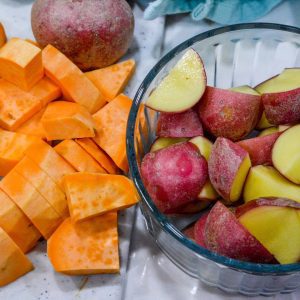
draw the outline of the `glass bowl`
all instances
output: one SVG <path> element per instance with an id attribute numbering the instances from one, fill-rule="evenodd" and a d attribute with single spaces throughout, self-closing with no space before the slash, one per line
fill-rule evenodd
<path id="1" fill-rule="evenodd" d="M 284 68 L 300 66 L 300 29 L 284 25 L 265 23 L 249 23 L 229 26 L 211 30 L 200 34 L 184 42 L 165 55 L 152 69 L 148 74 L 137 91 L 128 121 L 127 134 L 127 154 L 130 168 L 130 172 L 141 198 L 140 206 L 143 213 L 147 229 L 159 247 L 171 261 L 186 273 L 208 284 L 229 292 L 238 292 L 248 295 L 273 295 L 277 293 L 290 293 L 300 286 L 300 263 L 285 265 L 273 265 L 249 263 L 228 258 L 209 251 L 185 237 L 168 217 L 159 212 L 146 190 L 141 179 L 139 168 L 139 164 L 144 154 L 148 152 L 149 148 L 155 137 L 157 114 L 142 105 L 151 92 L 174 65 L 186 50 L 191 47 L 199 53 L 204 62 L 208 80 L 208 85 L 226 88 L 247 84 L 253 86 L 281 72 Z M 136 118 L 144 113 L 144 118 Z"/>

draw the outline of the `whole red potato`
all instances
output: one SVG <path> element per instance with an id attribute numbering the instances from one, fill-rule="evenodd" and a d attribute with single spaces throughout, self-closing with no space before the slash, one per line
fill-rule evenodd
<path id="1" fill-rule="evenodd" d="M 82 69 L 86 70 L 105 67 L 112 64 L 125 54 L 129 47 L 133 37 L 134 21 L 134 17 L 131 9 L 128 3 L 124 0 L 37 0 L 33 5 L 31 14 L 32 30 L 37 41 L 42 47 L 51 44 L 61 51 Z"/>

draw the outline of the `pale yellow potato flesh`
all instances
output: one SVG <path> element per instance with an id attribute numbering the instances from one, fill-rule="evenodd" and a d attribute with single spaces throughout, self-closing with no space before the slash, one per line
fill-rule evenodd
<path id="1" fill-rule="evenodd" d="M 300 125 L 296 125 L 284 131 L 276 141 L 273 147 L 272 154 L 272 160 L 275 167 L 278 171 L 290 180 L 296 184 L 300 184 Z"/>
<path id="2" fill-rule="evenodd" d="M 281 175 L 275 168 L 268 166 L 259 165 L 251 168 L 246 180 L 243 193 L 243 198 L 245 202 L 246 202 L 263 197 L 278 197 L 287 198 L 295 201 L 300 202 L 300 186 L 297 185 L 291 182 Z"/>
<path id="3" fill-rule="evenodd" d="M 202 189 L 197 198 L 200 199 L 215 200 L 219 198 L 220 197 L 219 195 L 214 188 L 211 183 L 209 179 L 208 179 Z"/>
<path id="4" fill-rule="evenodd" d="M 256 128 L 259 129 L 266 129 L 271 127 L 273 126 L 275 126 L 270 123 L 269 122 L 266 117 L 265 112 L 263 112 L 263 113 L 260 120 L 257 125 Z"/>
<path id="5" fill-rule="evenodd" d="M 272 134 L 278 132 L 279 132 L 279 131 L 278 127 L 274 126 L 274 127 L 267 128 L 260 132 L 261 133 L 257 136 L 261 137 Z"/>
<path id="6" fill-rule="evenodd" d="M 249 85 L 243 85 L 245 86 L 234 87 L 229 89 L 229 90 L 238 92 L 247 94 L 256 95 L 260 95 L 256 90 L 248 86 Z"/>
<path id="7" fill-rule="evenodd" d="M 198 137 L 193 138 L 188 142 L 190 142 L 197 146 L 202 156 L 207 160 L 209 159 L 211 152 L 211 151 L 213 144 L 211 141 L 206 138 L 202 136 L 198 136 Z"/>
<path id="8" fill-rule="evenodd" d="M 205 90 L 206 86 L 206 76 L 203 63 L 197 52 L 190 48 L 183 56 L 169 73 L 160 83 L 154 91 L 150 95 L 145 104 L 149 107 L 157 111 L 166 112 L 182 112 L 194 106 L 199 101 Z"/>
<path id="9" fill-rule="evenodd" d="M 288 207 L 268 206 L 260 206 L 249 210 L 239 218 L 240 223 L 277 259 L 279 263 L 283 264 L 296 263 L 300 258 L 300 218 L 297 209 Z"/>
<path id="10" fill-rule="evenodd" d="M 184 142 L 188 140 L 188 138 L 167 138 L 161 137 L 163 138 L 158 138 L 158 139 L 154 141 L 153 145 L 151 147 L 150 152 L 153 152 L 170 146 L 177 143 Z"/>

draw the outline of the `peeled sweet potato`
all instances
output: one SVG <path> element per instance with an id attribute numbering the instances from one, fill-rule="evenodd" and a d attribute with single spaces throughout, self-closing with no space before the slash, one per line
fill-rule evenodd
<path id="1" fill-rule="evenodd" d="M 7 39 L 6 36 L 5 30 L 4 27 L 0 21 L 0 47 L 1 47 L 5 44 Z"/>

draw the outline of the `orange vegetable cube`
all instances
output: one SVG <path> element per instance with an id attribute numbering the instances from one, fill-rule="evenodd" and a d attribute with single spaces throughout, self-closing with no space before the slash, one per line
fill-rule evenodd
<path id="1" fill-rule="evenodd" d="M 106 173 L 106 171 L 99 165 L 95 159 L 91 156 L 74 141 L 72 140 L 64 140 L 64 141 L 60 143 L 54 147 L 55 151 L 60 155 L 71 165 L 78 171 L 81 172 L 87 172 Z"/>
<path id="2" fill-rule="evenodd" d="M 0 76 L 6 80 L 14 84 L 25 91 L 29 91 L 39 80 L 43 78 L 44 74 L 44 70 L 42 60 L 42 53 L 41 49 L 26 41 L 18 38 L 13 38 L 6 43 L 0 50 Z"/>
<path id="3" fill-rule="evenodd" d="M 0 230 L 0 268 L 1 272 L 0 273 L 0 287 L 4 286 L 14 281 L 20 277 L 24 275 L 33 269 L 33 266 L 29 259 L 28 259 L 17 245 L 1 227 Z"/>
<path id="4" fill-rule="evenodd" d="M 69 208 L 72 221 L 75 222 L 100 215 L 105 213 L 122 209 L 135 205 L 138 201 L 138 196 L 136 190 L 132 181 L 126 177 L 121 175 L 82 173 L 75 173 L 64 177 L 65 191 L 67 195 Z"/>
<path id="5" fill-rule="evenodd" d="M 130 109 L 132 104 L 132 100 L 128 97 L 122 94 L 121 94 L 110 102 L 104 107 L 95 114 L 93 115 L 96 125 L 96 136 L 93 140 L 110 156 L 117 166 L 125 172 L 128 172 L 128 164 L 126 156 L 126 134 L 127 122 L 129 115 Z"/>
<path id="6" fill-rule="evenodd" d="M 6 43 L 7 39 L 6 35 L 5 30 L 1 22 L 0 23 L 0 47 L 1 47 Z"/>
<path id="7" fill-rule="evenodd" d="M 82 106 L 76 103 L 69 102 L 65 101 L 57 101 L 49 104 L 41 120 L 44 129 L 46 134 L 47 140 L 59 140 L 86 137 L 95 137 L 94 127 L 95 127 L 93 119 L 90 113 Z"/>
<path id="8" fill-rule="evenodd" d="M 0 189 L 0 225 L 19 247 L 25 253 L 31 250 L 35 246 L 41 235 L 31 222 L 26 216 L 10 198 Z"/>
<path id="9" fill-rule="evenodd" d="M 69 101 L 76 102 L 84 107 L 91 113 L 95 112 L 105 105 L 106 101 L 102 95 L 92 82 L 84 75 L 81 70 L 62 53 L 54 47 L 50 45 L 43 49 L 43 62 L 45 70 L 46 75 L 56 83 L 62 90 L 65 99 Z"/>
<path id="10" fill-rule="evenodd" d="M 131 78 L 135 70 L 135 61 L 132 59 L 126 61 L 118 63 L 108 67 L 92 71 L 85 73 L 88 78 L 90 79 L 103 95 L 107 101 L 111 101 L 118 95 L 123 92 L 128 82 Z"/>
<path id="11" fill-rule="evenodd" d="M 26 179 L 14 170 L 13 170 L 0 181 L 0 187 L 15 203 L 24 213 L 30 220 L 34 225 L 40 232 L 45 239 L 48 239 L 62 221 L 62 219 L 49 203 L 41 195 Z"/>
<path id="12" fill-rule="evenodd" d="M 84 275 L 110 273 L 119 273 L 120 268 L 119 263 L 118 238 L 117 225 L 117 213 L 110 213 L 108 214 L 75 224 L 71 222 L 70 218 L 66 219 L 55 232 L 47 242 L 47 251 L 50 261 L 57 272 L 73 275 Z"/>
<path id="13" fill-rule="evenodd" d="M 84 139 L 76 139 L 76 142 L 88 153 L 108 172 L 106 173 L 114 174 L 118 174 L 119 172 L 118 168 L 108 155 L 99 147 L 94 143 L 92 139 L 86 138 L 82 138 Z"/>
<path id="14" fill-rule="evenodd" d="M 29 39 L 25 39 L 25 41 L 26 41 L 41 49 L 43 48 L 38 44 L 38 42 L 37 41 Z"/>

